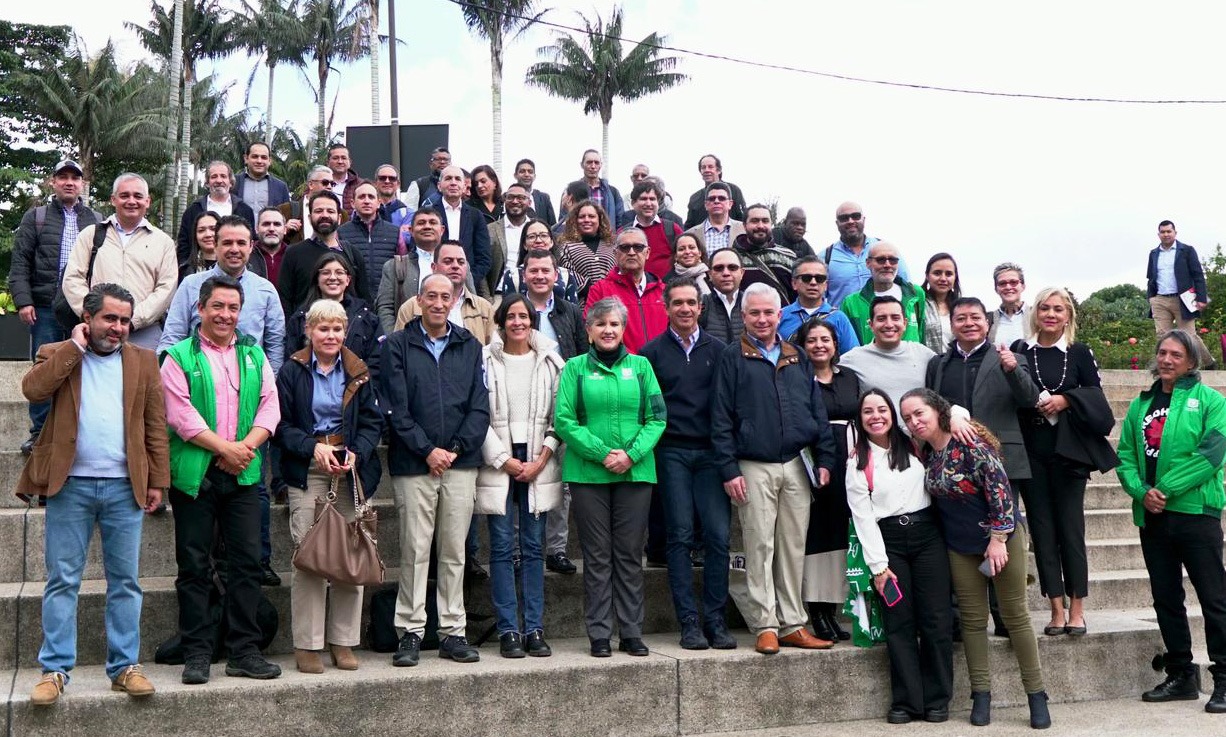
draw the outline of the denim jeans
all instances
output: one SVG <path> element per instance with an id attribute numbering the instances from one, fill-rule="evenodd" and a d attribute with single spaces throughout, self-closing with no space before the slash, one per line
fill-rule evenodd
<path id="1" fill-rule="evenodd" d="M 704 554 L 702 612 L 708 627 L 713 620 L 722 620 L 728 596 L 728 551 L 731 508 L 710 450 L 658 446 L 656 453 L 658 480 L 657 492 L 662 498 L 667 529 L 668 577 L 677 619 L 681 622 L 698 615 L 693 588 L 693 568 L 690 555 L 694 538 L 694 518 L 696 512 L 702 524 Z"/>
<path id="2" fill-rule="evenodd" d="M 91 478 L 74 476 L 68 478 L 61 490 L 47 500 L 45 524 L 45 555 L 47 578 L 42 607 L 43 643 L 39 653 L 39 661 L 44 672 L 68 673 L 75 666 L 77 645 L 77 604 L 82 575 L 95 524 L 99 527 L 107 587 L 104 623 L 107 640 L 106 674 L 113 680 L 125 667 L 139 663 L 140 639 L 140 622 L 143 594 L 138 578 L 143 512 L 136 502 L 128 478 Z"/>
<path id="3" fill-rule="evenodd" d="M 547 513 L 535 514 L 529 510 L 529 486 L 522 482 L 511 480 L 507 498 L 505 515 L 487 515 L 490 540 L 490 558 L 491 592 L 496 615 L 496 625 L 500 635 L 509 632 L 520 632 L 515 574 L 512 558 L 516 540 L 515 521 L 518 515 L 518 542 L 522 557 L 520 582 L 523 597 L 524 625 L 522 632 L 527 633 L 543 629 L 544 580 L 543 547 Z M 513 457 L 521 461 L 526 460 L 526 447 L 520 443 L 513 446 Z"/>
<path id="4" fill-rule="evenodd" d="M 33 361 L 39 349 L 46 344 L 66 340 L 68 336 L 56 320 L 53 308 L 49 307 L 35 307 L 36 323 L 30 327 L 30 357 Z M 31 422 L 31 435 L 36 436 L 40 431 L 49 413 L 51 405 L 50 401 L 29 404 L 29 415 Z"/>

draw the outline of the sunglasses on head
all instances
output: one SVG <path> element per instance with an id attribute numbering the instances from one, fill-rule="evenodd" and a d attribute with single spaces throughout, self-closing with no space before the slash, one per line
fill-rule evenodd
<path id="1" fill-rule="evenodd" d="M 896 256 L 878 256 L 871 259 L 879 265 L 897 265 L 900 259 Z"/>
<path id="2" fill-rule="evenodd" d="M 854 212 L 850 213 L 840 214 L 836 217 L 838 223 L 846 223 L 850 221 L 860 221 L 862 218 L 862 213 L 858 212 Z"/>
<path id="3" fill-rule="evenodd" d="M 618 250 L 624 253 L 628 253 L 632 252 L 637 253 L 641 253 L 647 249 L 647 244 L 621 244 L 617 246 Z"/>
<path id="4" fill-rule="evenodd" d="M 824 284 L 827 280 L 827 275 L 823 274 L 798 274 L 795 278 L 806 284 L 814 283 L 819 284 Z"/>

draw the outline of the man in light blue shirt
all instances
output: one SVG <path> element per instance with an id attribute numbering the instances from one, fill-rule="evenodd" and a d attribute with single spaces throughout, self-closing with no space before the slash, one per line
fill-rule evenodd
<path id="1" fill-rule="evenodd" d="M 865 231 L 866 218 L 861 206 L 854 202 L 846 202 L 837 207 L 835 222 L 840 234 L 840 240 L 830 245 L 825 251 L 822 259 L 828 266 L 828 280 L 827 299 L 833 308 L 838 308 L 844 297 L 860 290 L 872 276 L 867 264 L 868 247 L 877 242 L 878 238 L 866 236 Z M 897 274 L 905 281 L 910 282 L 909 274 L 904 260 L 900 259 Z"/>
<path id="2" fill-rule="evenodd" d="M 816 316 L 821 317 L 835 332 L 839 356 L 860 345 L 859 341 L 849 319 L 843 313 L 835 311 L 825 298 L 827 286 L 827 266 L 815 256 L 806 256 L 797 261 L 792 271 L 792 286 L 797 295 L 797 301 L 781 309 L 778 333 L 784 339 L 789 341 L 803 323 Z"/>

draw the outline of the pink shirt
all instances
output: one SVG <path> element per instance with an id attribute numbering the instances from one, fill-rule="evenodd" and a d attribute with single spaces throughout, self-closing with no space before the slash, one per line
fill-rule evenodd
<path id="1" fill-rule="evenodd" d="M 203 353 L 210 365 L 216 395 L 217 435 L 224 440 L 231 442 L 242 439 L 236 437 L 238 420 L 239 394 L 238 388 L 239 374 L 236 352 L 232 344 L 223 348 L 216 346 L 201 335 L 200 342 Z M 172 359 L 164 360 L 159 371 L 163 384 L 168 425 L 182 438 L 188 441 L 209 428 L 203 417 L 191 403 L 187 379 L 181 367 Z M 280 418 L 279 405 L 274 376 L 267 360 L 263 364 L 259 406 L 253 424 L 274 434 Z"/>

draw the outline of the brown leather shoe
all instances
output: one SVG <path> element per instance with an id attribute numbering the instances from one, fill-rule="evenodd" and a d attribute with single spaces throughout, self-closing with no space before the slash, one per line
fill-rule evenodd
<path id="1" fill-rule="evenodd" d="M 119 673 L 112 683 L 112 690 L 128 693 L 132 697 L 140 698 L 150 696 L 155 693 L 155 688 L 143 672 L 141 666 L 137 664 L 129 666 Z"/>
<path id="2" fill-rule="evenodd" d="M 779 640 L 775 632 L 766 631 L 758 635 L 756 643 L 756 652 L 766 655 L 777 654 L 779 651 Z"/>
<path id="3" fill-rule="evenodd" d="M 357 670 L 360 665 L 350 646 L 333 645 L 330 645 L 331 660 L 334 666 L 341 670 Z"/>
<path id="4" fill-rule="evenodd" d="M 318 652 L 312 650 L 296 649 L 294 651 L 297 670 L 302 673 L 313 674 L 322 674 L 324 671 L 323 665 Z"/>
<path id="5" fill-rule="evenodd" d="M 48 672 L 43 674 L 40 680 L 32 690 L 30 700 L 34 706 L 49 706 L 55 704 L 63 690 L 66 680 L 65 674 L 58 672 Z"/>
<path id="6" fill-rule="evenodd" d="M 831 641 L 820 639 L 812 635 L 805 629 L 802 628 L 786 636 L 779 638 L 779 644 L 783 646 L 803 648 L 804 649 L 829 649 L 835 644 Z"/>

